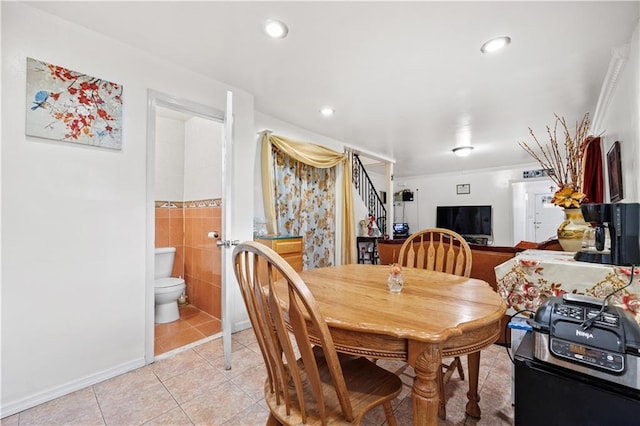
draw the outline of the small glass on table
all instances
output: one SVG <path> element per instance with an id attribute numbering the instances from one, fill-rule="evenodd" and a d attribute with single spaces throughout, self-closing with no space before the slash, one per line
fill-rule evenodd
<path id="1" fill-rule="evenodd" d="M 391 266 L 391 270 L 389 274 L 387 282 L 390 293 L 400 293 L 402 289 L 403 285 L 403 281 L 402 268 L 399 264 L 395 263 Z"/>

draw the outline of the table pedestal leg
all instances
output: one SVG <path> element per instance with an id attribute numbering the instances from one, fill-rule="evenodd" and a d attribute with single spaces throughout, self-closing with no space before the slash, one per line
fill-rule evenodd
<path id="1" fill-rule="evenodd" d="M 481 411 L 478 403 L 480 399 L 478 392 L 478 382 L 480 358 L 480 351 L 475 352 L 467 355 L 469 375 L 469 390 L 467 394 L 468 400 L 466 407 L 466 413 L 470 416 L 476 418 L 481 418 Z"/>
<path id="2" fill-rule="evenodd" d="M 413 424 L 423 426 L 433 426 L 437 425 L 438 419 L 437 415 L 439 402 L 437 376 L 441 363 L 441 353 L 438 345 L 429 345 L 424 351 L 417 356 L 415 363 L 415 375 L 412 398 L 413 402 Z"/>

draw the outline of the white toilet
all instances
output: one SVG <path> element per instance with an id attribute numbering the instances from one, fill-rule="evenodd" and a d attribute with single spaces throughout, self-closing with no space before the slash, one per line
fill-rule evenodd
<path id="1" fill-rule="evenodd" d="M 184 291 L 186 287 L 184 279 L 171 277 L 174 262 L 176 247 L 160 247 L 155 249 L 155 323 L 166 323 L 175 321 L 179 319 L 179 313 L 177 301 Z"/>

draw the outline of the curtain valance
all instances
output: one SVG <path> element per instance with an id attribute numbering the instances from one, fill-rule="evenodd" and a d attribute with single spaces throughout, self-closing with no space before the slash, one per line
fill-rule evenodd
<path id="1" fill-rule="evenodd" d="M 322 146 L 309 143 L 294 141 L 275 135 L 269 135 L 269 142 L 287 155 L 302 163 L 310 165 L 317 168 L 329 168 L 340 164 L 349 159 L 347 153 L 339 153 Z"/>

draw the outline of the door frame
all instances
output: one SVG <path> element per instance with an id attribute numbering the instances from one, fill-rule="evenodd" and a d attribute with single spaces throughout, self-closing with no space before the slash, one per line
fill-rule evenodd
<path id="1" fill-rule="evenodd" d="M 152 89 L 148 89 L 147 117 L 146 184 L 146 238 L 145 245 L 146 249 L 145 274 L 146 278 L 145 295 L 145 363 L 149 364 L 155 361 L 154 348 L 155 301 L 154 286 L 154 270 L 155 266 L 154 251 L 155 227 L 154 213 L 155 201 L 155 157 L 156 119 L 157 107 L 163 107 L 187 113 L 207 119 L 218 121 L 225 127 L 225 112 L 220 110 L 191 101 L 175 97 Z M 228 311 L 228 306 L 224 306 L 226 300 L 222 298 L 221 312 Z M 223 330 L 230 325 L 224 323 L 225 317 L 221 318 Z M 225 269 L 224 259 L 221 260 L 221 267 Z M 222 218 L 224 228 L 224 214 Z M 223 184 L 223 192 L 226 190 Z"/>
<path id="2" fill-rule="evenodd" d="M 549 186 L 553 187 L 555 185 L 551 179 L 546 177 L 519 179 L 510 181 L 511 190 L 512 212 L 512 235 L 513 245 L 521 241 L 527 241 L 529 232 L 533 231 L 527 227 L 533 226 L 529 221 L 529 215 L 533 215 L 533 200 L 529 200 L 537 191 L 539 192 L 543 186 Z"/>

